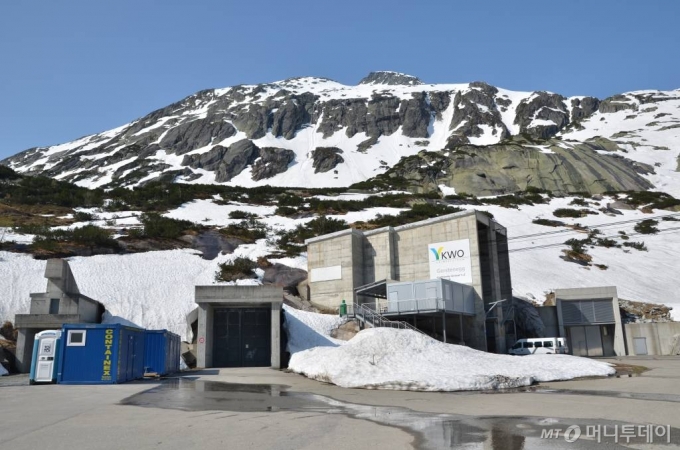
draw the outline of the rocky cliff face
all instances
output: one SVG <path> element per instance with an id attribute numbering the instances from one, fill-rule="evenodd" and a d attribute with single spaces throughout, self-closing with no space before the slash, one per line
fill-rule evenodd
<path id="1" fill-rule="evenodd" d="M 264 184 L 287 186 L 346 186 L 378 176 L 401 176 L 418 186 L 436 189 L 438 183 L 479 195 L 517 190 L 530 185 L 561 191 L 576 190 L 598 192 L 608 189 L 647 189 L 663 176 L 671 159 L 673 173 L 677 168 L 678 149 L 671 145 L 680 127 L 680 92 L 639 91 L 600 100 L 590 97 L 567 97 L 547 92 L 512 92 L 480 82 L 451 85 L 428 85 L 413 76 L 391 72 L 372 72 L 356 86 L 348 86 L 323 78 L 295 78 L 273 83 L 202 91 L 114 130 L 51 147 L 29 149 L 1 162 L 21 172 L 46 175 L 88 186 L 132 186 L 159 179 L 187 182 L 229 183 L 250 186 Z M 433 169 L 416 165 L 434 158 L 417 154 L 435 154 L 442 171 L 433 175 Z M 659 165 L 646 153 L 649 149 L 657 150 Z M 665 152 L 673 152 L 672 158 L 666 158 Z M 596 143 L 603 138 L 610 144 Z"/>
<path id="2" fill-rule="evenodd" d="M 646 164 L 633 162 L 615 153 L 609 154 L 599 153 L 605 150 L 603 143 L 590 142 L 575 144 L 565 148 L 556 140 L 545 141 L 543 146 L 531 145 L 519 138 L 517 141 L 480 147 L 467 145 L 458 146 L 454 152 L 439 153 L 429 152 L 406 158 L 375 181 L 385 187 L 407 188 L 415 192 L 426 192 L 436 190 L 438 186 L 454 187 L 457 192 L 471 193 L 482 196 L 505 194 L 525 190 L 529 187 L 541 188 L 557 193 L 579 192 L 600 193 L 611 191 L 646 190 L 654 186 L 643 176 L 654 173 L 654 168 Z"/>

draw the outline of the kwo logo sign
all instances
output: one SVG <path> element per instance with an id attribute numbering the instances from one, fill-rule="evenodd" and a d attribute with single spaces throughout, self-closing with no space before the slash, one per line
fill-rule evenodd
<path id="1" fill-rule="evenodd" d="M 430 274 L 430 278 L 434 279 L 438 278 L 442 278 L 461 283 L 472 283 L 470 248 L 469 239 L 429 244 L 428 247 Z"/>

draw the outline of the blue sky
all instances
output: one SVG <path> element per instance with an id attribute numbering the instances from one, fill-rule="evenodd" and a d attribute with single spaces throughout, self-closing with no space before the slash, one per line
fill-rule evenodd
<path id="1" fill-rule="evenodd" d="M 633 89 L 680 89 L 679 27 L 680 1 L 578 0 L 556 1 L 458 1 L 344 0 L 340 1 L 208 0 L 118 0 L 114 2 L 25 0 L 0 2 L 0 159 L 33 146 L 52 145 L 119 126 L 202 89 L 271 81 L 302 75 L 324 76 L 352 85 L 372 70 L 395 70 L 415 75 L 429 83 L 482 81 L 513 90 L 548 90 L 566 95 L 593 95 L 601 98 Z"/>

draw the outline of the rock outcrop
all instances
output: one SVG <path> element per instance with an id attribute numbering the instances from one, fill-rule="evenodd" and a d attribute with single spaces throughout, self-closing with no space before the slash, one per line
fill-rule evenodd
<path id="1" fill-rule="evenodd" d="M 160 148 L 166 149 L 175 154 L 181 155 L 213 143 L 217 143 L 236 134 L 236 129 L 229 123 L 223 120 L 206 118 L 185 122 L 169 130 L 159 143 Z"/>
<path id="2" fill-rule="evenodd" d="M 333 147 L 319 147 L 312 152 L 313 166 L 315 170 L 315 173 L 324 173 L 334 169 L 339 164 L 345 162 L 341 155 L 342 151 L 341 149 Z"/>
<path id="3" fill-rule="evenodd" d="M 295 154 L 292 150 L 279 148 L 265 147 L 260 150 L 260 158 L 255 161 L 252 167 L 252 179 L 256 181 L 263 179 L 270 178 L 278 174 L 286 171 L 288 167 L 295 159 Z"/>
<path id="4" fill-rule="evenodd" d="M 556 94 L 541 91 L 535 93 L 527 99 L 523 100 L 518 106 L 514 123 L 520 126 L 520 132 L 532 137 L 540 139 L 547 139 L 556 134 L 570 122 L 569 113 L 565 104 L 566 98 Z"/>
<path id="5" fill-rule="evenodd" d="M 489 127 L 493 135 L 502 140 L 510 135 L 503 121 L 495 99 L 498 89 L 482 82 L 470 83 L 470 89 L 466 91 L 459 91 L 454 98 L 454 113 L 449 128 L 452 133 L 447 142 L 447 148 L 453 148 L 460 145 L 470 143 L 469 137 L 480 137 L 484 132 L 481 126 Z"/>
<path id="6" fill-rule="evenodd" d="M 222 146 L 216 146 L 207 153 L 194 155 L 185 155 L 181 165 L 189 166 L 195 169 L 202 169 L 216 172 L 216 182 L 224 182 L 229 181 L 234 177 L 242 172 L 246 167 L 254 162 L 260 156 L 260 149 L 256 146 L 250 140 L 244 139 L 233 144 L 227 148 Z"/>
<path id="7" fill-rule="evenodd" d="M 389 184 L 390 180 L 399 180 L 416 193 L 434 190 L 441 184 L 455 188 L 457 192 L 473 193 L 480 196 L 505 194 L 523 190 L 530 186 L 549 190 L 557 193 L 580 192 L 601 193 L 609 191 L 644 190 L 652 188 L 652 184 L 641 175 L 651 173 L 652 168 L 616 155 L 602 154 L 598 152 L 602 148 L 588 143 L 577 144 L 567 149 L 557 146 L 554 140 L 546 145 L 549 150 L 518 143 L 499 144 L 482 147 L 466 145 L 460 146 L 448 156 L 438 153 L 426 152 L 405 159 L 378 179 Z"/>
<path id="8" fill-rule="evenodd" d="M 370 84 L 375 85 L 420 85 L 424 83 L 417 77 L 401 73 L 388 71 L 377 71 L 370 73 L 359 82 L 360 85 Z"/>

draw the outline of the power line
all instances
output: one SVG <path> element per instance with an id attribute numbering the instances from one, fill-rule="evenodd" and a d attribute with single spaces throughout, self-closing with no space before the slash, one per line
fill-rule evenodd
<path id="1" fill-rule="evenodd" d="M 671 217 L 680 216 L 680 213 L 673 213 L 664 215 L 648 216 L 643 218 L 631 219 L 591 225 L 584 225 L 584 228 L 603 228 L 618 225 L 640 222 L 646 220 L 663 218 L 664 217 Z M 512 237 L 508 237 L 508 241 L 527 238 L 565 233 L 576 232 L 579 230 L 569 229 L 562 229 L 560 230 L 550 231 L 524 235 Z"/>
<path id="2" fill-rule="evenodd" d="M 560 243 L 555 243 L 539 245 L 538 246 L 526 247 L 515 249 L 509 249 L 507 253 L 532 250 L 563 246 L 566 244 L 562 242 Z M 680 231 L 680 227 L 675 227 L 659 230 L 656 234 L 662 233 L 670 231 Z M 606 239 L 620 237 L 620 235 L 612 235 L 601 238 Z M 626 235 L 630 237 L 641 235 L 649 233 L 633 233 L 633 234 Z"/>

